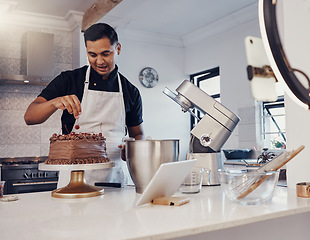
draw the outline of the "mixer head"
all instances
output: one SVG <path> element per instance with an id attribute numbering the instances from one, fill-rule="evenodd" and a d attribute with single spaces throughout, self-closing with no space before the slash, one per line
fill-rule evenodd
<path id="1" fill-rule="evenodd" d="M 202 90 L 189 81 L 185 79 L 176 90 L 178 92 L 178 96 L 166 87 L 163 93 L 179 104 L 184 112 L 188 111 L 193 116 L 199 120 L 195 127 L 191 130 L 191 134 L 195 137 L 193 143 L 193 148 L 196 148 L 191 152 L 215 152 L 220 151 L 220 149 L 227 140 L 238 123 L 239 119 L 237 116 Z M 191 110 L 195 108 L 204 114 L 203 118 L 198 118 Z M 197 142 L 198 139 L 199 145 Z"/>
<path id="2" fill-rule="evenodd" d="M 166 87 L 163 92 L 166 95 L 174 101 L 181 106 L 183 112 L 189 112 L 191 115 L 199 120 L 201 119 L 199 118 L 193 113 L 191 109 L 194 107 L 192 103 L 189 101 L 183 96 L 179 94 L 177 95 L 168 88 Z"/>

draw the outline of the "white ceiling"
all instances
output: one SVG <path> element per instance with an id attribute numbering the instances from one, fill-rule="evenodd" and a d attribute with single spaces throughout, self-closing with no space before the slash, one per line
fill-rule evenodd
<path id="1" fill-rule="evenodd" d="M 105 21 L 118 28 L 124 28 L 133 30 L 150 32 L 158 34 L 167 35 L 180 38 L 206 26 L 210 25 L 228 16 L 234 16 L 235 13 L 240 13 L 244 8 L 244 12 L 249 8 L 253 8 L 253 5 L 257 5 L 257 0 L 124 0 L 107 14 L 101 21 Z M 96 1 L 92 0 L 10 0 L 10 2 L 15 2 L 14 11 L 18 11 L 55 16 L 60 17 L 65 17 L 69 10 L 84 12 Z M 243 21 L 241 20 L 236 18 L 235 21 Z"/>
<path id="2" fill-rule="evenodd" d="M 14 10 L 19 11 L 41 14 L 63 17 L 66 15 L 69 10 L 84 12 L 96 1 L 93 0 L 10 0 L 8 1 L 16 3 Z M 0 0 L 1 3 L 2 0 Z"/>
<path id="3" fill-rule="evenodd" d="M 161 34 L 181 37 L 219 20 L 227 16 L 256 3 L 258 0 L 124 0 L 120 4 L 109 13 L 106 17 L 111 16 L 118 25 L 124 24 L 128 28 L 140 31 L 148 31 Z"/>

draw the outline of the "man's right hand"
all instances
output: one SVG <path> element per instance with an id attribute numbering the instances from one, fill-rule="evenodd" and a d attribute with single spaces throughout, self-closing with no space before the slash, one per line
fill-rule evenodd
<path id="1" fill-rule="evenodd" d="M 76 95 L 66 95 L 68 96 L 58 97 L 56 98 L 48 101 L 44 98 L 42 97 L 37 97 L 29 106 L 24 116 L 25 121 L 27 125 L 39 124 L 44 122 L 58 109 L 64 110 L 67 109 L 70 114 L 73 114 L 76 119 L 78 118 L 81 113 L 81 105 L 79 100 Z"/>
<path id="2" fill-rule="evenodd" d="M 81 113 L 81 105 L 79 100 L 76 95 L 69 95 L 61 97 L 54 98 L 56 99 L 51 100 L 54 106 L 58 109 L 64 110 L 67 109 L 67 111 L 71 114 L 73 114 L 76 119 L 78 118 Z"/>

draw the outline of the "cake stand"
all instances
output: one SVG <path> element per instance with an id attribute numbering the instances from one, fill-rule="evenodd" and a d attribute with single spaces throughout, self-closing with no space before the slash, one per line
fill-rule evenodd
<path id="1" fill-rule="evenodd" d="M 50 171 L 60 171 L 62 170 L 71 171 L 71 176 L 69 184 L 66 186 L 55 190 L 51 192 L 52 197 L 59 198 L 67 198 L 71 199 L 76 198 L 85 198 L 97 196 L 104 194 L 104 189 L 99 187 L 93 186 L 86 183 L 84 175 L 84 171 L 87 170 L 103 169 L 110 168 L 114 167 L 114 162 L 105 162 L 107 163 L 85 164 L 63 165 L 56 165 L 41 163 L 39 165 L 39 170 Z"/>

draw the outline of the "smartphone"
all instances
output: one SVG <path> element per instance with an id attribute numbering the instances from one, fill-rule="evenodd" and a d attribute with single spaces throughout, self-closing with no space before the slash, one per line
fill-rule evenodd
<path id="1" fill-rule="evenodd" d="M 276 86 L 276 77 L 272 76 L 265 77 L 254 74 L 254 69 L 259 69 L 265 66 L 270 66 L 264 47 L 262 39 L 255 37 L 249 36 L 245 38 L 245 45 L 247 61 L 248 65 L 247 70 L 250 83 L 252 96 L 259 101 L 272 102 L 277 101 L 278 97 Z"/>

